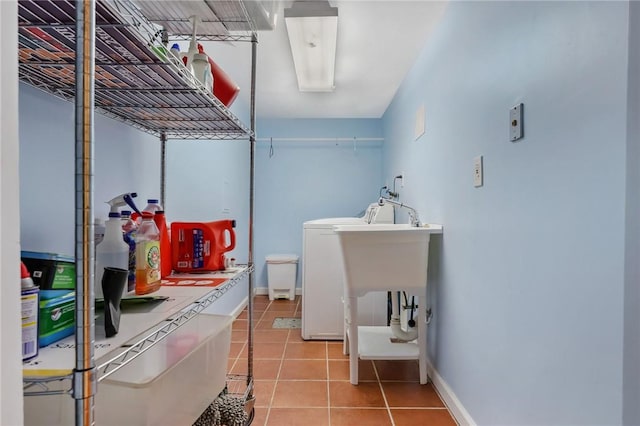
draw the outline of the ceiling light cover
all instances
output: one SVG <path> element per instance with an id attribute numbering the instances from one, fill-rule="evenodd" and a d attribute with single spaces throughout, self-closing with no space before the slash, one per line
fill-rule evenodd
<path id="1" fill-rule="evenodd" d="M 338 8 L 330 6 L 327 0 L 294 1 L 292 7 L 284 10 L 285 23 L 288 34 L 298 82 L 299 91 L 314 91 L 321 92 L 334 90 L 334 78 L 337 37 L 337 30 Z"/>

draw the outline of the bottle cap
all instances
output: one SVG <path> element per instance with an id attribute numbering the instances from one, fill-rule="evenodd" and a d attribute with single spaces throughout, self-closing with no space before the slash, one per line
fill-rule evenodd
<path id="1" fill-rule="evenodd" d="M 21 278 L 28 278 L 30 277 L 30 273 L 27 268 L 25 264 L 22 261 L 21 263 Z"/>
<path id="2" fill-rule="evenodd" d="M 149 199 L 146 201 L 150 204 L 158 204 L 159 200 L 157 199 Z"/>
<path id="3" fill-rule="evenodd" d="M 158 210 L 154 213 L 157 215 L 158 214 L 165 214 L 165 211 L 163 210 Z"/>
<path id="4" fill-rule="evenodd" d="M 130 217 L 132 212 L 129 210 L 123 210 L 120 212 L 121 216 L 122 217 Z"/>
<path id="5" fill-rule="evenodd" d="M 121 216 L 119 212 L 109 212 L 109 213 L 108 217 L 111 218 L 120 218 Z"/>
<path id="6" fill-rule="evenodd" d="M 180 48 L 178 44 L 179 43 L 174 43 L 171 48 L 172 49 L 180 50 Z"/>

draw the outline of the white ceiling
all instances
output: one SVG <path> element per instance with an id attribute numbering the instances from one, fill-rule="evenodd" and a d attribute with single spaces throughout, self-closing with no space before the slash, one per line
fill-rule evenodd
<path id="1" fill-rule="evenodd" d="M 380 118 L 385 111 L 401 82 L 443 14 L 446 6 L 446 1 L 356 0 L 330 1 L 331 5 L 339 8 L 337 53 L 335 76 L 335 91 L 328 93 L 298 92 L 296 79 L 282 11 L 286 7 L 290 7 L 291 1 L 281 2 L 275 31 L 262 31 L 258 33 L 256 84 L 256 115 L 261 118 Z M 240 96 L 249 103 L 250 88 L 251 43 L 237 42 L 233 43 L 205 42 L 204 46 L 206 51 L 235 81 L 241 88 Z"/>

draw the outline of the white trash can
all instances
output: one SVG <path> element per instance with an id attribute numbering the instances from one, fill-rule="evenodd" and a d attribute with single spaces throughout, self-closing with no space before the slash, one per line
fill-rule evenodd
<path id="1" fill-rule="evenodd" d="M 268 279 L 269 300 L 287 298 L 290 300 L 295 300 L 295 291 L 297 272 L 298 255 L 292 254 L 275 254 L 266 256 Z"/>

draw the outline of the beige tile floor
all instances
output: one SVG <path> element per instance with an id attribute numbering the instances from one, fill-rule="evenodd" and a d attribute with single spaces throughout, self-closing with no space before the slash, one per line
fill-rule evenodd
<path id="1" fill-rule="evenodd" d="M 431 425 L 436 426 L 457 425 L 431 384 L 419 385 L 417 361 L 360 361 L 359 385 L 350 385 L 348 356 L 342 354 L 342 341 L 305 341 L 301 338 L 300 329 L 276 329 L 272 327 L 274 318 L 301 318 L 301 301 L 299 296 L 294 301 L 282 300 L 269 301 L 268 296 L 257 296 L 254 300 L 254 328 L 253 369 L 255 404 L 255 416 L 252 426 L 380 426 L 387 425 L 402 426 L 407 425 L 414 426 Z M 247 314 L 246 309 L 233 324 L 228 371 L 232 374 L 247 374 Z"/>

